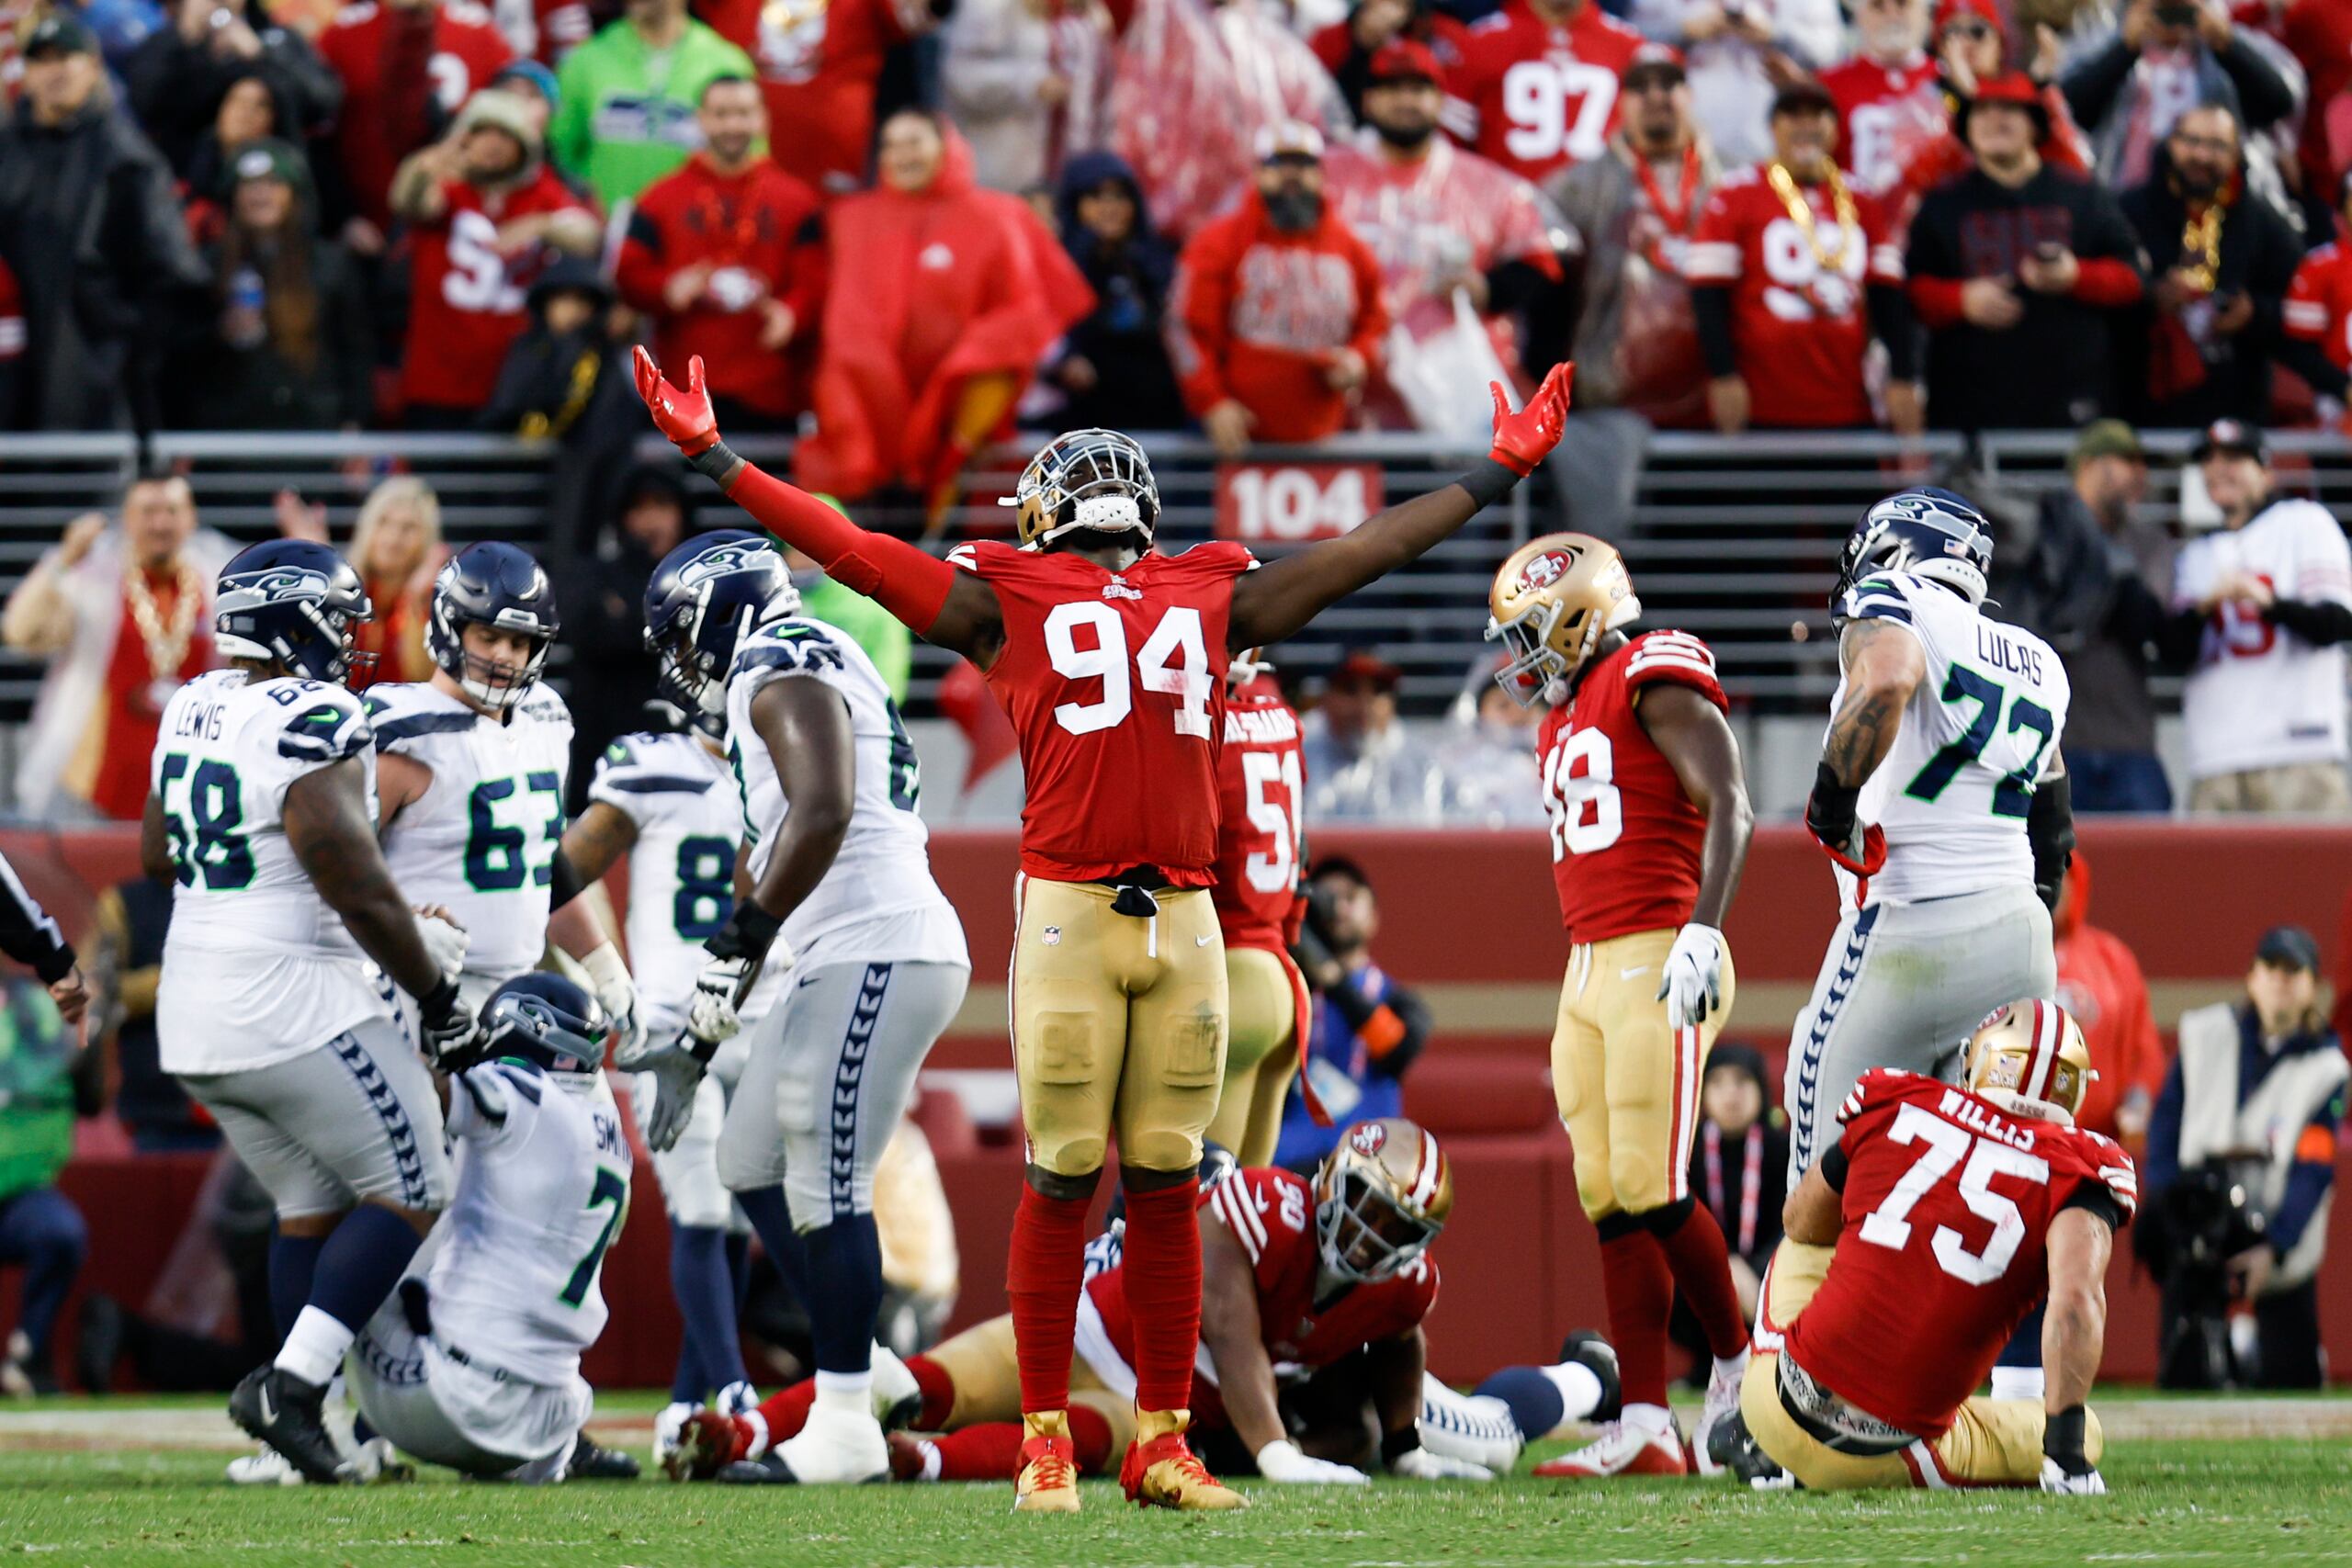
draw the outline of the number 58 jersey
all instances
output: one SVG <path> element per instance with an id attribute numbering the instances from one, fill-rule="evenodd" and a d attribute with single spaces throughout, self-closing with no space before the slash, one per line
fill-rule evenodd
<path id="1" fill-rule="evenodd" d="M 356 1023 L 387 1011 L 341 919 L 321 897 L 287 839 L 282 809 L 289 787 L 311 773 L 356 758 L 365 771 L 370 815 L 373 811 L 374 755 L 369 724 L 358 699 L 342 686 L 293 679 L 254 681 L 241 670 L 204 673 L 178 689 L 164 710 L 150 784 L 164 821 L 176 883 L 156 1008 L 162 1067 L 175 1074 L 210 1074 L 269 1066 L 319 1047 Z"/>
<path id="2" fill-rule="evenodd" d="M 1642 727 L 1636 708 L 1644 688 L 1661 683 L 1690 687 L 1720 709 L 1727 708 L 1712 652 L 1701 639 L 1678 630 L 1648 632 L 1586 665 L 1566 703 L 1552 710 L 1538 729 L 1537 749 L 1542 793 L 1549 819 L 1553 865 L 1564 925 L 1573 944 L 1585 944 L 1641 931 L 1679 928 L 1689 920 L 1697 897 L 1704 818 L 1689 799 L 1676 773 Z"/>

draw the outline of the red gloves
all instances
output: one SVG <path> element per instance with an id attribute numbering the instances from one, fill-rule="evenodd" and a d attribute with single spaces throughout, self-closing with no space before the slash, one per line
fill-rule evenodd
<path id="1" fill-rule="evenodd" d="M 703 361 L 698 355 L 689 358 L 685 389 L 682 390 L 666 380 L 648 350 L 640 344 L 633 351 L 636 385 L 658 429 L 689 458 L 715 446 L 719 439 L 715 416 L 707 391 Z"/>
<path id="2" fill-rule="evenodd" d="M 1559 441 L 1569 405 L 1574 363 L 1563 363 L 1553 367 L 1531 400 L 1517 413 L 1510 411 L 1501 384 L 1489 382 L 1494 404 L 1494 444 L 1488 457 L 1525 479 Z"/>
<path id="3" fill-rule="evenodd" d="M 1865 904 L 1871 880 L 1883 869 L 1887 857 L 1887 846 L 1883 828 L 1874 824 L 1860 827 L 1858 845 L 1850 839 L 1844 844 L 1834 843 L 1823 837 L 1819 829 L 1809 819 L 1807 825 L 1813 831 L 1818 844 L 1834 863 L 1856 876 L 1855 906 L 1858 909 Z"/>

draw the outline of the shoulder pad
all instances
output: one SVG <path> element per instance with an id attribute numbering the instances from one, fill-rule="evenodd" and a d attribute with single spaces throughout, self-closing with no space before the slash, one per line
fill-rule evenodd
<path id="1" fill-rule="evenodd" d="M 1838 600 L 1838 617 L 1845 621 L 1883 619 L 1911 626 L 1917 623 L 1911 592 L 1906 580 L 1896 574 L 1878 574 L 1857 582 Z"/>
<path id="2" fill-rule="evenodd" d="M 1901 1069 L 1890 1068 L 1874 1068 L 1863 1073 L 1840 1106 L 1838 1113 L 1840 1123 L 1849 1122 L 1865 1110 L 1905 1096 L 1921 1087 L 1942 1088 L 1940 1081 Z"/>
<path id="3" fill-rule="evenodd" d="M 1001 541 L 980 540 L 956 545 L 945 558 L 950 565 L 986 579 L 1003 573 L 1030 555 Z"/>
<path id="4" fill-rule="evenodd" d="M 739 645 L 729 674 L 760 671 L 786 673 L 815 672 L 843 670 L 846 663 L 831 630 L 816 621 L 794 618 L 773 622 L 754 632 Z"/>
<path id="5" fill-rule="evenodd" d="M 342 686 L 305 682 L 270 694 L 273 700 L 290 695 L 277 741 L 278 755 L 290 760 L 324 764 L 360 753 L 374 742 L 370 724 L 359 700 Z"/>
<path id="6" fill-rule="evenodd" d="M 479 716 L 469 709 L 454 712 L 433 699 L 433 689 L 424 682 L 392 682 L 369 687 L 364 699 L 379 750 L 396 750 L 407 743 L 433 735 L 465 732 L 472 728 Z"/>
<path id="7" fill-rule="evenodd" d="M 538 721 L 569 725 L 572 722 L 571 713 L 561 695 L 545 681 L 538 681 L 519 705 L 519 711 L 526 716 Z"/>
<path id="8" fill-rule="evenodd" d="M 637 795 L 665 794 L 704 794 L 717 782 L 718 774 L 687 753 L 694 743 L 677 735 L 648 732 L 622 737 L 606 749 L 596 762 L 592 791 Z"/>
<path id="9" fill-rule="evenodd" d="M 1664 681 L 1688 685 L 1720 704 L 1724 701 L 1713 650 L 1701 639 L 1690 634 L 1669 629 L 1643 634 L 1631 643 L 1623 678 L 1629 688 Z"/>

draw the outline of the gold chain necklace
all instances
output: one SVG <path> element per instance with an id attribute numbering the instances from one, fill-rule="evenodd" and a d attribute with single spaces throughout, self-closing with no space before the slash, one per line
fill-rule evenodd
<path id="1" fill-rule="evenodd" d="M 1826 176 L 1839 234 L 1839 243 L 1834 249 L 1824 249 L 1813 208 L 1784 164 L 1776 160 L 1766 166 L 1766 179 L 1783 204 L 1790 218 L 1804 236 L 1816 263 L 1825 274 L 1836 275 L 1860 233 L 1859 212 L 1851 195 L 1832 165 Z"/>
<path id="2" fill-rule="evenodd" d="M 163 626 L 143 569 L 133 561 L 125 577 L 125 589 L 129 611 L 144 647 L 152 679 L 150 693 L 158 708 L 179 683 L 178 673 L 189 649 L 199 606 L 200 586 L 197 572 L 183 559 L 174 564 L 176 592 L 170 626 Z"/>
<path id="3" fill-rule="evenodd" d="M 2185 225 L 2182 242 L 2184 254 L 2198 257 L 2197 262 L 2181 269 L 2189 283 L 2201 292 L 2211 293 L 2216 287 L 2223 204 L 2217 197 L 2199 210 L 2192 209 L 2192 215 Z"/>

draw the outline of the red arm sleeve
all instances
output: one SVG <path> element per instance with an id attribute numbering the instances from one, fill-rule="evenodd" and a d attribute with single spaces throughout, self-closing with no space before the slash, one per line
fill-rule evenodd
<path id="1" fill-rule="evenodd" d="M 2112 308 L 2135 303 L 2141 297 L 2143 287 L 2140 276 L 2128 262 L 2113 258 L 2079 260 L 2079 276 L 2071 293 L 2074 299 L 2095 307 Z"/>
<path id="2" fill-rule="evenodd" d="M 926 634 L 943 608 L 954 581 L 954 568 L 904 541 L 862 529 L 824 502 L 745 462 L 728 488 L 728 494 L 764 529 L 818 561 L 831 577 L 851 590 L 873 598 L 919 635 Z"/>
<path id="3" fill-rule="evenodd" d="M 1931 329 L 1940 329 L 1959 324 L 1963 319 L 1961 301 L 1963 279 L 1915 276 L 1908 280 L 1907 290 L 1915 311 L 1921 323 Z"/>

